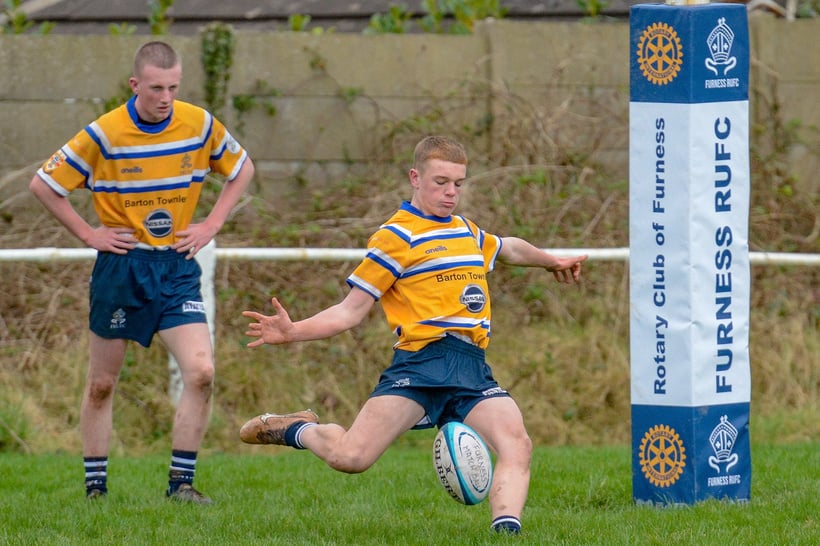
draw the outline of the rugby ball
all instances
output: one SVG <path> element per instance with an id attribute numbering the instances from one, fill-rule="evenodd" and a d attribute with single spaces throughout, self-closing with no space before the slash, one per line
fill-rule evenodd
<path id="1" fill-rule="evenodd" d="M 485 443 L 479 434 L 470 427 L 460 422 L 449 422 L 440 428 L 434 440 L 433 453 L 434 468 L 441 484 L 453 499 L 466 505 L 474 505 L 480 503 L 488 496 L 492 482 L 493 471 L 491 455 Z"/>

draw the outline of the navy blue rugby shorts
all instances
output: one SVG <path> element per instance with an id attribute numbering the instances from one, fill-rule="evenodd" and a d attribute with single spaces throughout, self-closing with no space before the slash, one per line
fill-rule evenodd
<path id="1" fill-rule="evenodd" d="M 123 255 L 106 252 L 99 252 L 92 273 L 89 292 L 90 302 L 89 322 L 91 331 L 103 338 L 133 340 L 148 348 L 154 335 L 158 331 L 189 323 L 207 323 L 207 317 L 201 293 L 201 268 L 195 259 L 185 260 L 186 255 L 175 250 L 152 250 L 134 249 Z"/>
<path id="2" fill-rule="evenodd" d="M 427 415 L 413 428 L 417 429 L 441 426 L 450 421 L 462 422 L 477 403 L 491 397 L 510 396 L 508 392 L 500 387 L 493 377 L 490 366 L 486 363 L 484 350 L 451 336 L 446 336 L 415 352 L 395 350 L 391 365 L 382 374 L 371 396 L 396 395 L 414 400 L 424 408 Z"/>

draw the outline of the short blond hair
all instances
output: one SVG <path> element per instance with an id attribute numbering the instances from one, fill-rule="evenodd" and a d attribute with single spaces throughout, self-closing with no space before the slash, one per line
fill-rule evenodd
<path id="1" fill-rule="evenodd" d="M 457 141 L 448 137 L 435 135 L 426 137 L 417 144 L 414 150 L 414 168 L 421 172 L 427 161 L 434 159 L 465 165 L 466 166 L 468 162 L 467 154 L 465 148 Z"/>
<path id="2" fill-rule="evenodd" d="M 135 77 L 140 75 L 144 67 L 149 65 L 164 69 L 169 69 L 181 64 L 181 58 L 173 48 L 167 43 L 160 41 L 152 41 L 141 46 L 137 51 L 134 58 L 133 73 Z"/>

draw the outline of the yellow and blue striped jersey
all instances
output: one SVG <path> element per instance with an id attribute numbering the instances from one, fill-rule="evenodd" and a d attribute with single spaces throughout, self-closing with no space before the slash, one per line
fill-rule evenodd
<path id="1" fill-rule="evenodd" d="M 246 152 L 219 121 L 203 108 L 175 100 L 171 114 L 166 120 L 155 124 L 145 123 L 139 119 L 132 97 L 127 103 L 102 116 L 87 126 L 44 163 L 37 173 L 54 191 L 63 196 L 83 186 L 91 191 L 96 212 L 103 226 L 132 228 L 139 242 L 155 247 L 165 247 L 175 242 L 174 233 L 186 228 L 192 220 L 206 175 L 212 171 L 223 175 L 228 182 L 237 176 L 247 157 Z"/>
<path id="2" fill-rule="evenodd" d="M 370 237 L 365 258 L 347 279 L 348 284 L 362 289 L 381 302 L 387 321 L 398 338 L 395 348 L 416 352 L 429 343 L 449 334 L 482 348 L 489 344 L 491 316 L 490 298 L 486 276 L 493 268 L 502 244 L 500 237 L 486 233 L 470 220 L 454 215 L 444 218 L 426 215 L 405 201 L 399 210 Z"/>

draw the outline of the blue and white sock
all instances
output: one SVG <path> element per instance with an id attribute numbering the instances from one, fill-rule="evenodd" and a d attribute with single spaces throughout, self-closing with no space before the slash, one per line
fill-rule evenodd
<path id="1" fill-rule="evenodd" d="M 521 531 L 521 523 L 518 518 L 511 516 L 499 516 L 492 521 L 491 529 L 499 533 L 519 534 Z"/>
<path id="2" fill-rule="evenodd" d="M 98 490 L 105 494 L 107 493 L 107 472 L 108 456 L 102 457 L 84 457 L 85 479 L 85 486 L 87 495 L 93 490 Z"/>
<path id="3" fill-rule="evenodd" d="M 194 479 L 197 456 L 197 452 L 191 451 L 176 450 L 172 450 L 171 463 L 169 469 L 169 483 L 168 494 L 173 494 L 179 487 L 182 483 L 192 484 Z"/>
<path id="4" fill-rule="evenodd" d="M 292 424 L 287 429 L 285 433 L 285 441 L 287 445 L 299 449 L 305 449 L 305 448 L 301 441 L 302 434 L 306 429 L 317 425 L 317 423 L 300 421 Z"/>

